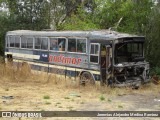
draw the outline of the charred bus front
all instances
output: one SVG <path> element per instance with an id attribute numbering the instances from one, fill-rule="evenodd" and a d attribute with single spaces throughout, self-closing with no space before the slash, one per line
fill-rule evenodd
<path id="1" fill-rule="evenodd" d="M 123 38 L 116 40 L 115 39 L 114 56 L 114 66 L 113 64 L 114 69 L 113 71 L 114 75 L 114 79 L 117 84 L 121 86 L 121 85 L 125 85 L 132 84 L 132 85 L 144 83 L 149 81 L 149 63 L 145 61 L 144 56 L 144 37 L 129 37 L 127 38 Z"/>

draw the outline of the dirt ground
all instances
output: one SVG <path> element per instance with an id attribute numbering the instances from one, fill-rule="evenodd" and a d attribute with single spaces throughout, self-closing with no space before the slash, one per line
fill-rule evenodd
<path id="1" fill-rule="evenodd" d="M 101 87 L 98 82 L 95 86 L 85 86 L 85 87 L 77 85 L 72 78 L 68 78 L 69 82 L 63 82 L 56 84 L 52 81 L 46 82 L 40 82 L 40 80 L 32 81 L 21 81 L 7 80 L 4 78 L 0 78 L 0 111 L 104 111 L 144 111 L 160 111 L 160 85 L 155 85 L 152 83 L 141 86 L 140 88 L 136 90 L 131 88 L 115 88 Z M 99 120 L 103 120 L 109 119 L 113 120 L 126 119 L 124 120 L 141 119 L 145 120 L 156 119 L 154 118 L 37 118 L 40 119 L 45 119 L 49 120 L 56 119 L 74 119 L 72 120 L 79 119 L 83 119 L 88 120 L 92 119 Z M 14 118 L 14 120 L 23 120 L 27 119 L 31 120 L 31 118 Z M 2 96 L 13 96 L 13 99 L 6 99 Z M 8 120 L 8 118 L 0 118 L 0 120 Z M 58 77 L 53 79 L 60 79 Z"/>

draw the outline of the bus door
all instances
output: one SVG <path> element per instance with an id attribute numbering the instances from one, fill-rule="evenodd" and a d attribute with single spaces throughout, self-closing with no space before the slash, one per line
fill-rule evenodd
<path id="1" fill-rule="evenodd" d="M 100 56 L 101 60 L 100 58 L 101 62 L 100 60 L 101 72 L 101 83 L 103 86 L 104 83 L 107 84 L 107 80 L 109 76 L 110 69 L 109 69 L 111 66 L 111 46 L 109 45 L 101 45 L 101 49 Z"/>

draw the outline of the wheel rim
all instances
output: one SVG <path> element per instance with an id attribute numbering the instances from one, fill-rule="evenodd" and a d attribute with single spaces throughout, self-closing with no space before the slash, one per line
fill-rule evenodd
<path id="1" fill-rule="evenodd" d="M 91 74 L 89 73 L 83 73 L 81 77 L 80 78 L 80 84 L 87 85 L 85 84 L 90 84 L 91 85 L 95 84 L 95 82 Z"/>

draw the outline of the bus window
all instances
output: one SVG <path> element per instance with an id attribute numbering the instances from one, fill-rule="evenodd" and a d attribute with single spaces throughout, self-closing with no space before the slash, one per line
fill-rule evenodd
<path id="1" fill-rule="evenodd" d="M 33 46 L 33 38 L 22 37 L 21 42 L 21 48 L 31 48 L 32 50 Z"/>
<path id="2" fill-rule="evenodd" d="M 41 42 L 41 49 L 46 50 L 48 50 L 48 38 L 43 38 Z"/>
<path id="3" fill-rule="evenodd" d="M 19 48 L 20 46 L 20 37 L 19 36 L 15 36 L 15 46 L 13 46 Z"/>
<path id="4" fill-rule="evenodd" d="M 13 36 L 9 36 L 10 47 L 14 47 L 15 40 Z"/>
<path id="5" fill-rule="evenodd" d="M 76 39 L 74 38 L 69 38 L 68 41 L 68 51 L 71 52 L 76 52 Z"/>
<path id="6" fill-rule="evenodd" d="M 42 38 L 35 38 L 35 49 L 40 49 L 47 50 L 48 48 L 48 38 L 40 37 Z"/>
<path id="7" fill-rule="evenodd" d="M 65 51 L 65 47 L 66 39 L 64 38 L 50 38 L 50 50 L 57 51 Z"/>
<path id="8" fill-rule="evenodd" d="M 41 38 L 35 38 L 35 49 L 41 49 Z"/>
<path id="9" fill-rule="evenodd" d="M 58 41 L 59 51 L 65 51 L 65 49 L 66 39 L 64 38 L 58 38 Z"/>
<path id="10" fill-rule="evenodd" d="M 95 63 L 99 63 L 99 51 L 100 47 L 99 49 L 99 44 L 94 44 L 92 43 L 90 47 L 90 62 Z"/>
<path id="11" fill-rule="evenodd" d="M 77 52 L 84 53 L 86 53 L 86 39 L 77 39 Z"/>
<path id="12" fill-rule="evenodd" d="M 21 48 L 26 48 L 26 42 L 27 40 L 23 37 L 22 36 L 21 43 Z"/>
<path id="13" fill-rule="evenodd" d="M 86 39 L 82 39 L 78 38 L 79 39 L 73 38 L 69 38 L 68 41 L 68 51 L 71 52 L 85 53 L 86 53 Z"/>
<path id="14" fill-rule="evenodd" d="M 58 39 L 56 38 L 50 38 L 50 50 L 58 51 L 59 47 L 58 49 Z"/>
<path id="15" fill-rule="evenodd" d="M 8 39 L 9 44 L 10 42 L 10 47 L 15 47 L 19 48 L 20 44 L 20 37 L 18 36 L 9 36 Z"/>
<path id="16" fill-rule="evenodd" d="M 31 48 L 32 50 L 33 46 L 33 38 L 27 38 L 27 43 L 26 47 L 29 48 Z"/>

